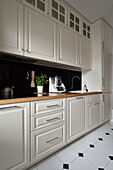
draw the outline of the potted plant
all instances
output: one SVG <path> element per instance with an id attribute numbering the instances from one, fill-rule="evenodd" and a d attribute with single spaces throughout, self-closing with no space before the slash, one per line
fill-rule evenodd
<path id="1" fill-rule="evenodd" d="M 47 84 L 48 80 L 47 81 L 47 76 L 41 73 L 41 75 L 39 76 L 35 76 L 37 87 L 37 88 L 38 93 L 43 93 L 43 88 L 44 84 Z"/>

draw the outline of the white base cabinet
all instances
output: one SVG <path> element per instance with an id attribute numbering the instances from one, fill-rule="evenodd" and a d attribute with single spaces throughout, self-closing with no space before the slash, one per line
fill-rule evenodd
<path id="1" fill-rule="evenodd" d="M 45 128 L 40 129 L 36 131 L 31 132 L 31 161 L 32 163 L 36 161 L 39 161 L 43 159 L 57 150 L 64 146 L 66 142 L 65 140 L 66 132 L 65 130 L 66 128 L 64 123 L 57 123 L 57 124 L 49 126 Z"/>
<path id="2" fill-rule="evenodd" d="M 66 125 L 65 121 L 66 115 L 66 99 L 52 99 L 54 100 L 49 100 L 41 101 L 31 102 L 31 162 L 33 163 L 37 161 L 39 162 L 39 161 L 48 156 L 65 145 L 66 143 Z"/>
<path id="3" fill-rule="evenodd" d="M 103 114 L 102 121 L 105 122 L 111 119 L 111 93 L 104 93 L 103 96 Z"/>
<path id="4" fill-rule="evenodd" d="M 25 103 L 24 104 L 0 105 L 0 169 L 3 170 L 9 169 L 12 170 L 18 170 L 23 169 L 27 166 L 28 166 L 30 162 L 29 161 L 29 111 L 28 113 L 29 104 Z"/>
<path id="5" fill-rule="evenodd" d="M 90 95 L 92 96 L 87 96 L 86 99 L 87 103 L 86 101 L 86 112 L 88 121 L 88 125 L 87 129 L 88 131 L 93 129 L 100 125 L 101 124 L 102 112 L 102 102 L 101 95 Z"/>
<path id="6" fill-rule="evenodd" d="M 67 141 L 69 142 L 74 140 L 80 136 L 80 135 L 84 134 L 86 130 L 85 115 L 85 101 L 84 97 L 80 97 L 76 98 L 71 98 L 67 99 L 67 106 L 68 104 L 67 108 L 68 106 L 67 113 Z"/>

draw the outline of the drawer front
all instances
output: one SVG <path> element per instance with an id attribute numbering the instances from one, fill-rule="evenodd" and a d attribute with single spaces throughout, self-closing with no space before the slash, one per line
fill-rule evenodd
<path id="1" fill-rule="evenodd" d="M 59 100 L 50 100 L 38 102 L 32 102 L 31 105 L 31 115 L 35 115 L 41 113 L 39 112 L 44 112 L 42 113 L 50 111 L 55 110 L 61 109 L 65 107 L 65 99 L 61 99 Z"/>
<path id="2" fill-rule="evenodd" d="M 55 114 L 53 113 L 52 112 L 50 116 L 50 112 L 48 116 L 41 117 L 39 118 L 38 114 L 37 116 L 31 117 L 31 131 L 35 130 L 42 127 L 43 125 L 43 127 L 49 125 L 60 122 L 61 121 L 65 119 L 64 115 L 65 117 L 64 111 L 60 111 Z"/>
<path id="3" fill-rule="evenodd" d="M 88 102 L 93 102 L 100 101 L 101 97 L 100 99 L 100 95 L 92 95 L 88 97 Z"/>
<path id="4" fill-rule="evenodd" d="M 59 148 L 64 145 L 65 141 L 65 126 L 64 124 L 60 124 L 59 128 L 58 126 L 57 126 L 53 128 L 51 126 L 51 129 L 45 129 L 47 130 L 43 132 L 39 130 L 38 132 L 38 130 L 33 132 L 31 132 L 31 139 L 32 137 L 31 144 L 31 161 L 33 162 L 37 160 L 39 160 L 47 155 L 51 154 L 53 151 Z"/>

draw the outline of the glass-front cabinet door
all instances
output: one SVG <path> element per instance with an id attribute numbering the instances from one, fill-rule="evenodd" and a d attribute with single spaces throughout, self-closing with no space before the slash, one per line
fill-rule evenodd
<path id="1" fill-rule="evenodd" d="M 68 24 L 69 28 L 70 28 L 75 31 L 79 33 L 80 33 L 81 29 L 80 31 L 81 25 L 81 20 L 80 16 L 71 9 L 68 9 Z"/>
<path id="2" fill-rule="evenodd" d="M 62 2 L 58 0 L 50 0 L 50 15 L 52 18 L 53 19 L 54 19 L 60 22 L 61 23 L 66 24 L 64 25 L 68 24 L 66 22 L 67 9 L 67 6 Z"/>
<path id="3" fill-rule="evenodd" d="M 82 35 L 87 38 L 90 39 L 91 39 L 91 25 L 84 20 L 82 23 Z"/>
<path id="4" fill-rule="evenodd" d="M 36 11 L 43 13 L 48 14 L 48 0 L 23 0 L 23 3 L 27 6 L 34 9 L 34 10 L 38 10 Z"/>

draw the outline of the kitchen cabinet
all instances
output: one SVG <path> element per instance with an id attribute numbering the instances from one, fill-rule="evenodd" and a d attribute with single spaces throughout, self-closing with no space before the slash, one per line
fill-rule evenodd
<path id="1" fill-rule="evenodd" d="M 51 20 L 27 7 L 25 9 L 25 22 L 24 39 L 24 55 L 28 57 L 33 57 L 37 59 L 40 59 L 48 61 L 56 61 L 56 23 Z"/>
<path id="2" fill-rule="evenodd" d="M 58 46 L 58 51 L 57 49 L 58 55 L 57 55 L 58 57 L 58 63 L 68 64 L 69 65 L 76 66 L 77 60 L 77 37 L 75 33 L 68 29 L 64 27 L 59 25 L 57 29 L 58 36 L 57 40 L 58 40 L 57 42 Z"/>
<path id="3" fill-rule="evenodd" d="M 15 0 L 0 0 L 0 51 L 2 52 L 16 54 L 23 55 L 23 50 L 22 52 L 23 44 L 23 5 Z"/>
<path id="4" fill-rule="evenodd" d="M 78 13 L 73 10 L 74 9 L 68 8 L 68 27 L 78 33 L 81 33 L 81 18 Z"/>
<path id="5" fill-rule="evenodd" d="M 91 39 L 91 24 L 89 23 L 84 19 L 82 19 L 82 31 L 81 31 L 83 36 L 87 38 L 87 39 Z"/>
<path id="6" fill-rule="evenodd" d="M 36 11 L 39 12 L 44 15 L 48 15 L 48 9 L 49 11 L 48 6 L 48 2 L 50 1 L 46 0 L 47 1 L 43 0 L 22 0 L 22 3 Z"/>
<path id="7" fill-rule="evenodd" d="M 77 65 L 83 69 L 88 70 L 90 70 L 92 65 L 91 62 L 92 64 L 92 46 L 91 41 L 88 40 L 80 36 L 77 36 Z"/>
<path id="8" fill-rule="evenodd" d="M 19 104 L 1 105 L 0 106 L 0 169 L 4 170 L 8 169 L 12 169 L 16 170 L 23 169 L 27 166 L 29 165 L 29 104 L 27 103 L 21 103 Z"/>
<path id="9" fill-rule="evenodd" d="M 112 48 L 111 44 L 112 40 L 111 37 L 112 39 L 112 34 L 111 27 L 103 20 L 101 20 L 102 30 L 102 48 L 108 52 L 108 53 L 112 53 Z"/>
<path id="10" fill-rule="evenodd" d="M 50 100 L 34 102 L 31 102 L 31 161 L 32 163 L 36 161 L 38 161 L 38 162 L 62 147 L 66 144 L 66 100 L 64 99 L 53 99 L 55 100 Z"/>
<path id="11" fill-rule="evenodd" d="M 101 95 L 90 95 L 92 96 L 88 96 L 87 99 L 87 111 L 86 111 L 88 115 L 87 118 L 88 116 L 88 131 L 93 129 L 101 124 L 102 110 L 102 106 Z"/>
<path id="12" fill-rule="evenodd" d="M 85 111 L 85 101 L 84 97 L 78 97 L 74 98 L 68 98 L 67 101 L 67 141 L 69 142 L 74 140 L 81 136 L 81 135 L 85 133 L 86 129 L 86 124 L 85 120 L 86 122 Z"/>
<path id="13" fill-rule="evenodd" d="M 103 96 L 103 114 L 102 121 L 105 122 L 111 119 L 111 93 L 104 93 Z"/>
<path id="14" fill-rule="evenodd" d="M 66 25 L 67 25 L 67 8 L 66 4 L 62 1 L 58 0 L 50 0 L 49 3 L 49 14 L 50 18 L 56 21 L 61 24 Z"/>
<path id="15" fill-rule="evenodd" d="M 53 153 L 59 149 L 64 146 L 66 141 L 65 140 L 66 133 L 65 131 L 66 127 L 65 129 L 65 123 L 61 122 L 62 123 L 53 124 L 55 125 L 48 126 L 45 128 L 40 129 L 36 131 L 31 132 L 31 162 L 39 161 L 43 159 L 49 155 Z"/>
<path id="16" fill-rule="evenodd" d="M 103 51 L 102 62 L 102 82 L 103 80 L 102 84 L 102 88 L 103 92 L 110 92 L 111 90 L 111 69 L 112 71 L 111 66 L 111 62 L 112 64 L 111 58 L 111 54 L 105 51 Z"/>
<path id="17" fill-rule="evenodd" d="M 112 69 L 111 64 L 112 64 L 111 59 L 111 52 L 112 54 L 110 47 L 112 43 L 111 40 L 111 36 L 110 38 L 112 28 L 108 25 L 107 26 L 105 22 L 103 19 L 99 19 L 99 20 L 93 23 L 92 26 L 92 70 L 89 72 L 83 72 L 83 83 L 86 84 L 87 84 L 89 90 L 99 90 L 105 92 L 110 92 L 111 90 L 111 67 Z M 105 41 L 103 45 L 103 40 L 107 41 L 106 42 Z"/>

